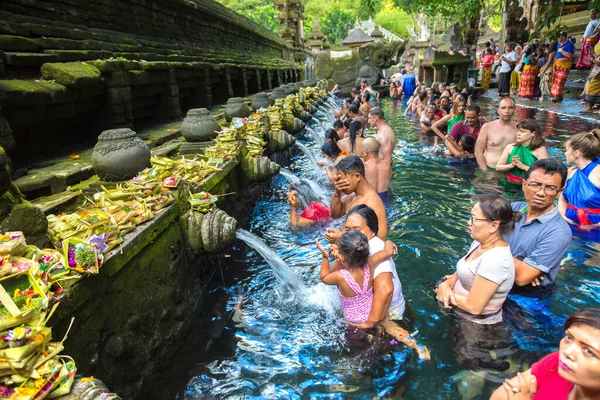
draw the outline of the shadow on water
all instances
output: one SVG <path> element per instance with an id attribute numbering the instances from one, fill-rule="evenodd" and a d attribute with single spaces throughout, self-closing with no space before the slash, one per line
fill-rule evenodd
<path id="1" fill-rule="evenodd" d="M 434 155 L 431 143 L 422 140 L 415 120 L 403 115 L 403 109 L 384 100 L 382 104 L 387 120 L 396 132 L 398 143 L 393 155 L 394 163 L 391 187 L 394 194 L 386 206 L 391 239 L 400 247 L 395 260 L 408 304 L 413 313 L 419 341 L 431 348 L 432 360 L 422 363 L 406 349 L 376 335 L 361 345 L 349 341 L 338 303 L 336 289 L 320 283 L 318 275 L 320 257 L 314 245 L 316 238 L 323 240 L 324 225 L 300 231 L 290 229 L 288 221 L 287 184 L 302 181 L 315 182 L 318 177 L 306 155 L 296 154 L 282 176 L 276 176 L 262 200 L 257 202 L 245 228 L 253 234 L 248 250 L 239 242 L 224 263 L 226 282 L 215 282 L 206 300 L 203 312 L 212 317 L 212 339 L 196 352 L 194 363 L 187 364 L 190 379 L 183 398 L 317 398 L 340 399 L 350 398 L 457 399 L 487 399 L 503 376 L 485 371 L 470 373 L 458 363 L 455 351 L 455 322 L 434 300 L 430 285 L 445 274 L 452 273 L 458 260 L 466 251 L 471 241 L 467 231 L 467 219 L 476 193 L 498 189 L 497 182 L 483 179 L 474 163 Z M 556 321 L 546 326 L 538 324 L 526 313 L 518 323 L 509 324 L 509 334 L 519 346 L 510 368 L 522 368 L 558 347 L 558 327 L 568 314 L 585 306 L 598 306 L 600 302 L 600 234 L 576 231 L 559 275 L 557 292 L 544 311 Z M 576 131 L 591 129 L 592 123 L 539 110 L 518 108 L 517 119 L 535 118 L 542 123 L 551 157 L 563 158 L 564 139 Z M 304 288 L 301 296 L 292 296 L 280 281 L 295 280 Z M 318 155 L 319 144 L 309 139 L 302 144 Z M 494 106 L 484 100 L 482 107 L 486 115 L 493 116 Z M 512 200 L 522 200 L 522 193 L 516 191 L 507 193 Z M 312 120 L 309 127 L 322 133 L 324 127 Z M 326 197 L 331 197 L 331 186 L 319 185 Z M 270 266 L 261 255 L 277 260 L 276 267 Z M 501 356 L 507 349 L 493 348 L 491 352 Z M 278 279 L 276 271 L 285 270 L 285 277 Z M 329 225 L 341 226 L 339 219 Z M 246 232 L 237 233 L 247 239 Z"/>

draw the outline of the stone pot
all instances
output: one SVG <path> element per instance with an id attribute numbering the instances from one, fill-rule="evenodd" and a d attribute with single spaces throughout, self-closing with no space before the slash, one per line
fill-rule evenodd
<path id="1" fill-rule="evenodd" d="M 195 142 L 208 141 L 211 139 L 216 137 L 221 128 L 215 119 L 211 116 L 209 111 L 205 108 L 200 108 L 196 109 L 190 109 L 187 113 L 187 115 L 182 124 L 181 131 L 182 129 L 182 135 L 188 142 Z"/>
<path id="2" fill-rule="evenodd" d="M 269 96 L 272 101 L 274 101 L 280 98 L 286 97 L 287 94 L 286 94 L 285 90 L 280 87 L 278 87 L 271 92 Z"/>
<path id="3" fill-rule="evenodd" d="M 252 104 L 252 108 L 255 110 L 262 108 L 266 108 L 273 104 L 273 100 L 270 98 L 268 93 L 264 92 L 259 92 L 254 96 Z"/>
<path id="4" fill-rule="evenodd" d="M 232 118 L 238 117 L 242 118 L 247 117 L 251 114 L 251 111 L 242 98 L 235 97 L 229 99 L 225 107 L 224 113 L 226 118 L 228 122 L 231 122 Z"/>
<path id="5" fill-rule="evenodd" d="M 92 159 L 92 165 L 95 171 L 103 180 L 112 181 L 119 181 L 131 179 L 143 170 L 151 165 L 150 160 L 151 155 L 150 150 L 146 144 L 139 138 L 135 132 L 128 128 L 107 130 L 101 133 L 93 150 Z"/>

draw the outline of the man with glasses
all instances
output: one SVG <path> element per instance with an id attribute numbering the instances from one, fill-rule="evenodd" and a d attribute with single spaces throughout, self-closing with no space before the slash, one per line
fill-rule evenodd
<path id="1" fill-rule="evenodd" d="M 560 268 L 560 263 L 571 242 L 572 235 L 570 227 L 562 217 L 553 203 L 563 190 L 567 174 L 567 169 L 560 161 L 548 158 L 539 160 L 533 163 L 527 172 L 523 186 L 526 202 L 516 202 L 512 204 L 513 210 L 519 211 L 523 213 L 521 220 L 515 224 L 515 229 L 504 238 L 509 245 L 515 261 L 515 284 L 511 292 L 528 297 L 546 297 L 552 293 L 557 275 Z"/>

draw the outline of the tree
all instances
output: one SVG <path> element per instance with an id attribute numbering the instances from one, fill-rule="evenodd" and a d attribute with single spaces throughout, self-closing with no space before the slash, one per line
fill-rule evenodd
<path id="1" fill-rule="evenodd" d="M 258 24 L 274 32 L 279 33 L 279 22 L 277 16 L 277 10 L 271 0 L 217 0 L 218 2 L 235 11 L 247 17 Z"/>
<path id="2" fill-rule="evenodd" d="M 382 6 L 382 0 L 359 0 L 358 8 L 359 14 L 359 18 L 363 19 L 367 19 L 370 17 L 375 17 L 380 10 Z"/>
<path id="3" fill-rule="evenodd" d="M 320 22 L 322 32 L 327 38 L 332 45 L 340 45 L 343 39 L 347 37 L 349 31 L 353 26 L 355 22 L 355 15 L 352 13 L 336 6 L 326 14 Z"/>

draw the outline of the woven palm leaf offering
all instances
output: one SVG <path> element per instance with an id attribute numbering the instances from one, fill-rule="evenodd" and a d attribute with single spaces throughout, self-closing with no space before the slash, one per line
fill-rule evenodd
<path id="1" fill-rule="evenodd" d="M 24 323 L 38 316 L 48 305 L 48 301 L 46 293 L 47 288 L 41 281 L 39 277 L 35 275 L 29 270 L 0 278 L 0 330 L 7 329 Z"/>
<path id="2" fill-rule="evenodd" d="M 189 200 L 192 209 L 199 212 L 203 213 L 207 213 L 213 210 L 216 206 L 216 202 L 218 201 L 218 197 L 207 192 L 199 192 L 197 193 L 190 193 Z"/>

